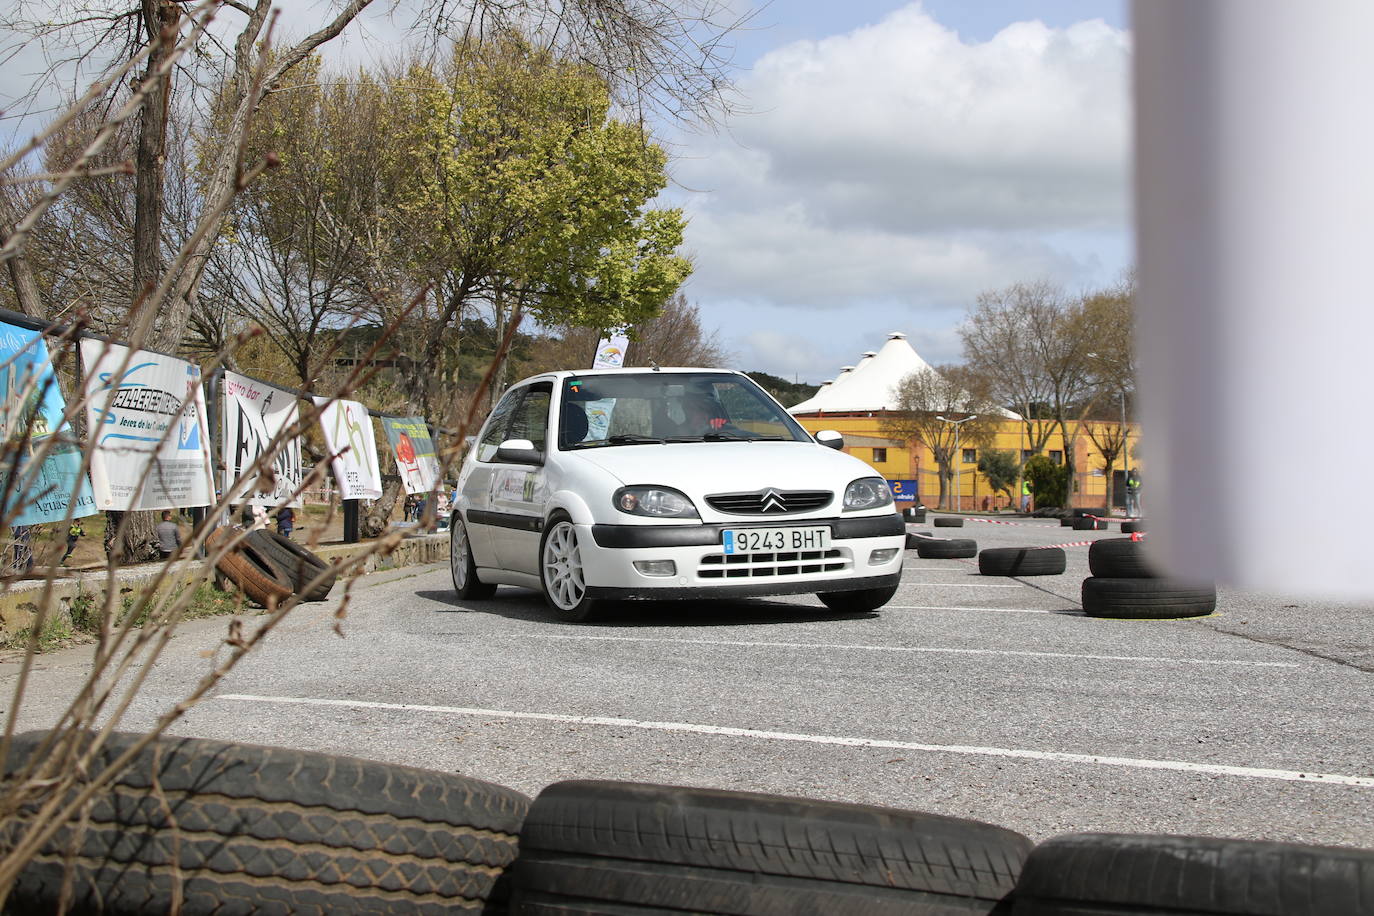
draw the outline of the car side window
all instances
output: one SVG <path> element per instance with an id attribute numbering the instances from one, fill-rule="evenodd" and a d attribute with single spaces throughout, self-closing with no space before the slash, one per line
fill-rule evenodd
<path id="1" fill-rule="evenodd" d="M 552 390 L 550 385 L 532 385 L 525 390 L 525 396 L 513 413 L 507 437 L 511 439 L 526 439 L 532 442 L 537 450 L 544 451 L 546 446 L 548 421 Z"/>
<path id="2" fill-rule="evenodd" d="M 509 437 L 506 432 L 510 424 L 511 414 L 524 395 L 524 389 L 516 389 L 507 393 L 492 411 L 478 445 L 477 460 L 484 462 L 492 461 L 499 445 Z"/>

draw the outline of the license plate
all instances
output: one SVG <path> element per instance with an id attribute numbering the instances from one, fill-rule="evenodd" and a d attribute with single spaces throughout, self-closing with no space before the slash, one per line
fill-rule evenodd
<path id="1" fill-rule="evenodd" d="M 757 528 L 725 529 L 722 533 L 722 544 L 725 555 L 821 550 L 830 548 L 830 527 L 813 527 Z"/>

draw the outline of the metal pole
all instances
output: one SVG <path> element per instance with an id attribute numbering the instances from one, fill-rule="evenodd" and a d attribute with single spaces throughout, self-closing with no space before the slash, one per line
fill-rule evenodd
<path id="1" fill-rule="evenodd" d="M 961 499 L 960 466 L 961 462 L 960 439 L 960 428 L 962 421 L 955 422 L 955 444 L 954 453 L 956 512 L 961 512 Z"/>

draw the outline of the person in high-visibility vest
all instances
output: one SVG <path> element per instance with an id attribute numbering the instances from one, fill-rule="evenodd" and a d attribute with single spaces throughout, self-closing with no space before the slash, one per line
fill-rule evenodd
<path id="1" fill-rule="evenodd" d="M 1028 481 L 1023 480 L 1022 488 L 1021 509 L 1024 514 L 1030 512 L 1031 498 L 1031 488 Z"/>
<path id="2" fill-rule="evenodd" d="M 60 562 L 65 564 L 74 551 L 80 537 L 84 536 L 85 532 L 80 520 L 74 520 L 67 533 L 66 542 L 66 550 Z"/>

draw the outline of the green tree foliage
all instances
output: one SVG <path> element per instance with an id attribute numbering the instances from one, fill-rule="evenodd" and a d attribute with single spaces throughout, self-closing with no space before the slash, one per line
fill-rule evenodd
<path id="1" fill-rule="evenodd" d="M 990 449 L 980 449 L 977 470 L 983 474 L 994 491 L 1005 493 L 1012 502 L 1013 490 L 1020 476 L 1020 467 L 1014 453 L 1010 450 Z"/>
<path id="2" fill-rule="evenodd" d="M 1056 464 L 1044 455 L 1035 455 L 1026 461 L 1023 470 L 1025 477 L 1029 484 L 1036 508 L 1055 507 L 1063 507 L 1067 503 L 1070 474 L 1070 468 L 1066 465 Z"/>
<path id="3" fill-rule="evenodd" d="M 791 382 L 783 378 L 766 373 L 754 371 L 745 373 L 767 391 L 783 405 L 789 407 L 803 402 L 811 397 L 819 390 L 819 386 Z"/>

